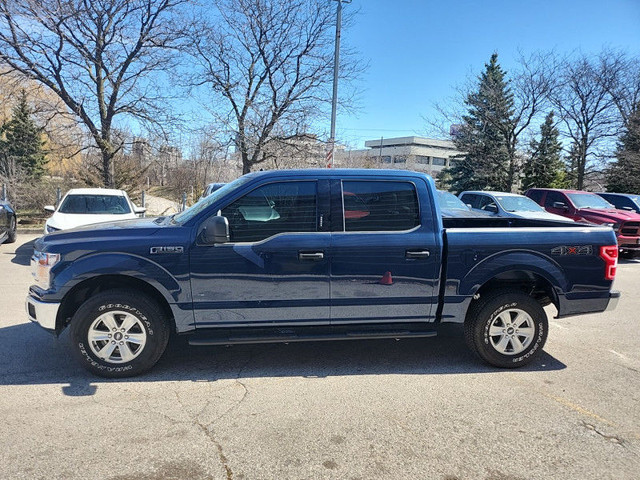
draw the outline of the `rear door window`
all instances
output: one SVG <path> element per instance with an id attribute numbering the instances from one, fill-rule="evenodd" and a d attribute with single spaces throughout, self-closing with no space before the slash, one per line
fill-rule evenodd
<path id="1" fill-rule="evenodd" d="M 420 222 L 418 199 L 415 187 L 411 182 L 386 181 L 342 181 L 342 187 L 344 231 L 403 231 L 412 229 L 418 226 Z"/>

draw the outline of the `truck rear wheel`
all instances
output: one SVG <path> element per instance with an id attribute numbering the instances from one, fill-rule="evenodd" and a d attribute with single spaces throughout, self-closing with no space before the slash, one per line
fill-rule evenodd
<path id="1" fill-rule="evenodd" d="M 70 331 L 75 355 L 83 366 L 93 373 L 104 377 L 117 378 L 137 375 L 151 368 L 160 358 L 166 347 L 170 332 L 168 319 L 160 307 L 151 298 L 124 290 L 109 290 L 91 297 L 83 303 L 72 318 Z"/>
<path id="2" fill-rule="evenodd" d="M 546 313 L 540 304 L 533 298 L 518 291 L 506 291 L 502 290 L 487 294 L 484 298 L 480 298 L 471 308 L 465 322 L 465 338 L 470 349 L 486 362 L 492 365 L 503 368 L 516 368 L 528 364 L 540 354 L 546 341 L 548 329 L 548 321 Z"/>

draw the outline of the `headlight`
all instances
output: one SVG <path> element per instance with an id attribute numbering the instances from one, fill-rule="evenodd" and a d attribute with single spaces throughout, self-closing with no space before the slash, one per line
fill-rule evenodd
<path id="1" fill-rule="evenodd" d="M 51 267 L 57 263 L 60 259 L 60 254 L 49 253 L 34 251 L 34 253 L 31 260 L 32 274 L 37 284 L 44 289 L 50 289 L 50 273 Z"/>
<path id="2" fill-rule="evenodd" d="M 620 223 L 605 223 L 602 225 L 611 227 L 614 231 L 617 231 L 620 227 Z"/>
<path id="3" fill-rule="evenodd" d="M 56 231 L 58 231 L 61 229 L 53 227 L 46 223 L 45 228 L 46 233 L 52 233 Z"/>

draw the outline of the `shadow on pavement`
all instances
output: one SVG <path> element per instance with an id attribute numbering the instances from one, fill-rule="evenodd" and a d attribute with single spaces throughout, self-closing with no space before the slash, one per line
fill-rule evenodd
<path id="1" fill-rule="evenodd" d="M 35 239 L 21 245 L 16 249 L 14 258 L 10 259 L 12 263 L 20 265 L 29 266 L 31 257 L 33 254 Z"/>
<path id="2" fill-rule="evenodd" d="M 486 365 L 472 355 L 465 345 L 461 325 L 443 325 L 438 337 L 422 339 L 388 340 L 360 340 L 282 344 L 271 344 L 200 347 L 189 346 L 184 338 L 173 338 L 160 362 L 148 373 L 142 376 L 119 380 L 102 379 L 87 372 L 70 356 L 70 345 L 66 331 L 58 340 L 34 324 L 21 324 L 0 329 L 0 361 L 3 366 L 0 381 L 1 385 L 63 384 L 62 393 L 71 396 L 93 395 L 101 382 L 212 381 L 216 380 L 276 377 L 296 377 L 317 378 L 352 375 L 386 375 L 390 374 L 429 375 L 479 373 L 497 373 L 506 371 Z M 553 371 L 567 368 L 562 362 L 544 352 L 541 356 L 529 366 L 517 370 L 523 372 Z"/>

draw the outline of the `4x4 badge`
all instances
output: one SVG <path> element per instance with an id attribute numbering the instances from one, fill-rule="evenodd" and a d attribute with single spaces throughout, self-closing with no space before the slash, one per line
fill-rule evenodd
<path id="1" fill-rule="evenodd" d="M 592 255 L 593 249 L 591 245 L 584 245 L 580 246 L 558 246 L 552 249 L 551 252 L 552 255 Z"/>
<path id="2" fill-rule="evenodd" d="M 184 253 L 184 247 L 180 246 L 158 246 L 150 248 L 150 254 L 180 254 Z"/>

